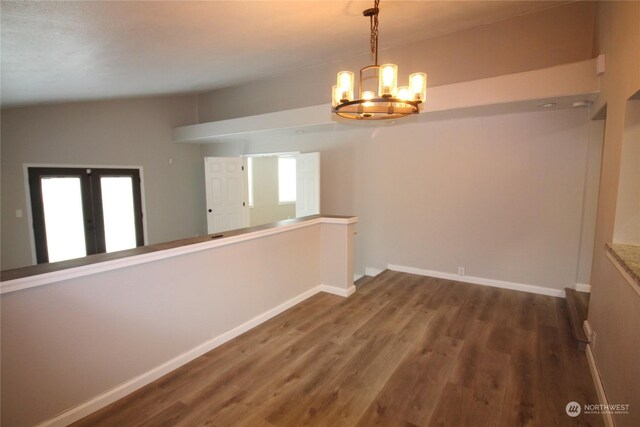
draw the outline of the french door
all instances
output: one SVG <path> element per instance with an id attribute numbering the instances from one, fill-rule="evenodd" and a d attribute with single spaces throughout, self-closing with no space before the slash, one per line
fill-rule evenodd
<path id="1" fill-rule="evenodd" d="M 61 261 L 93 254 L 118 251 L 144 245 L 140 176 L 138 169 L 56 168 L 29 167 L 28 171 L 33 224 L 37 263 Z"/>

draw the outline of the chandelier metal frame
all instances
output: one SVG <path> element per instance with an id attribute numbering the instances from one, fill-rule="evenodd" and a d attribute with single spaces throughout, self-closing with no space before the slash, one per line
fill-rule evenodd
<path id="1" fill-rule="evenodd" d="M 411 83 L 416 87 L 412 94 L 408 87 L 400 88 L 400 94 L 397 86 L 397 67 L 393 64 L 378 65 L 378 30 L 379 0 L 374 0 L 374 7 L 363 11 L 363 16 L 370 18 L 371 26 L 371 52 L 374 57 L 374 64 L 363 67 L 359 73 L 358 99 L 353 99 L 353 73 L 342 71 L 338 74 L 338 84 L 333 87 L 332 98 L 332 112 L 343 118 L 361 120 L 377 120 L 394 119 L 419 113 L 426 91 L 426 73 L 415 73 L 410 76 Z M 373 70 L 377 71 L 377 76 L 379 83 L 379 90 L 377 96 L 371 91 L 364 91 L 364 81 L 375 77 L 365 77 L 365 73 Z M 392 83 L 385 87 L 386 81 L 391 79 Z M 382 70 L 386 67 L 391 67 L 391 71 Z M 414 81 L 417 74 L 417 79 L 424 79 Z"/>

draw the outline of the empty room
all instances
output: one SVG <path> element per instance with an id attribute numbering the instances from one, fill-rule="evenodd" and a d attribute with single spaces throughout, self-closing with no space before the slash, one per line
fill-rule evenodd
<path id="1" fill-rule="evenodd" d="M 0 271 L 0 424 L 9 427 L 46 426 L 574 426 L 635 427 L 640 425 L 640 1 L 400 1 L 396 0 L 202 1 L 0 1 Z"/>

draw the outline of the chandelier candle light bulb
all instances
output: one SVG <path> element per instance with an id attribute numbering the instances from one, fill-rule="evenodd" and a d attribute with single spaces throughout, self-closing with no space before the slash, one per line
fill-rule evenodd
<path id="1" fill-rule="evenodd" d="M 361 96 L 363 100 L 369 100 L 374 99 L 375 95 L 373 91 L 363 91 Z M 373 103 L 369 102 L 365 102 L 362 106 L 369 107 L 373 105 Z"/>
<path id="2" fill-rule="evenodd" d="M 396 94 L 397 84 L 397 65 L 393 64 L 385 64 L 380 67 L 379 88 L 379 97 L 391 97 Z"/>
<path id="3" fill-rule="evenodd" d="M 405 101 L 410 101 L 414 99 L 414 97 L 413 93 L 408 86 L 403 86 L 398 88 L 397 94 L 397 98 L 400 100 Z M 405 107 L 410 107 L 410 105 L 403 102 L 402 106 Z"/>
<path id="4" fill-rule="evenodd" d="M 415 100 L 424 101 L 426 97 L 426 91 L 427 77 L 426 73 L 418 72 L 420 73 L 414 73 L 409 76 L 410 85 L 413 92 L 414 96 L 413 96 Z"/>
<path id="5" fill-rule="evenodd" d="M 334 108 L 341 103 L 342 93 L 341 89 L 342 88 L 337 85 L 333 85 L 332 88 L 332 107 L 335 107 Z"/>
<path id="6" fill-rule="evenodd" d="M 341 96 L 340 100 L 344 102 L 353 100 L 354 84 L 354 73 L 350 71 L 342 71 L 338 73 L 338 85 L 340 88 Z"/>
<path id="7" fill-rule="evenodd" d="M 360 120 L 370 120 L 393 119 L 420 113 L 420 104 L 426 99 L 426 89 L 427 77 L 426 73 L 420 72 L 411 74 L 409 78 L 409 85 L 398 88 L 398 66 L 394 64 L 388 64 L 378 65 L 378 30 L 379 0 L 374 0 L 374 7 L 363 11 L 363 15 L 370 18 L 371 24 L 371 51 L 376 62 L 361 69 L 359 75 L 358 99 L 354 98 L 355 86 L 354 73 L 350 71 L 340 71 L 337 75 L 337 84 L 332 87 L 332 111 L 341 117 Z M 364 90 L 363 81 L 377 78 L 377 93 L 370 90 Z M 365 73 L 375 73 L 371 76 L 365 77 Z"/>
<path id="8" fill-rule="evenodd" d="M 408 86 L 403 86 L 399 88 L 398 89 L 397 93 L 397 98 L 404 101 L 408 101 L 413 99 L 414 98 L 414 94 L 413 93 Z"/>

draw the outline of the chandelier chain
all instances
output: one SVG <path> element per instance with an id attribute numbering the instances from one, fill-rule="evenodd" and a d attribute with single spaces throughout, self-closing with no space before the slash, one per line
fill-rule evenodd
<path id="1" fill-rule="evenodd" d="M 374 0 L 374 13 L 370 17 L 371 31 L 370 42 L 371 48 L 371 52 L 375 57 L 376 66 L 378 61 L 378 18 L 379 4 L 380 0 Z"/>

